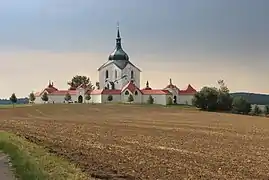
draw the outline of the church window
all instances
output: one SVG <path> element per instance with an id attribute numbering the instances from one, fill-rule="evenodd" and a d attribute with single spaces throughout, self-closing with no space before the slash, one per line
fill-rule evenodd
<path id="1" fill-rule="evenodd" d="M 105 75 L 107 79 L 109 77 L 108 70 L 106 70 Z"/>
<path id="2" fill-rule="evenodd" d="M 134 77 L 134 73 L 132 69 L 131 74 L 131 79 L 135 78 Z"/>
<path id="3" fill-rule="evenodd" d="M 127 89 L 125 92 L 125 95 L 129 95 L 129 93 Z"/>
<path id="4" fill-rule="evenodd" d="M 115 78 L 117 78 L 117 70 L 115 70 Z"/>
<path id="5" fill-rule="evenodd" d="M 135 95 L 138 95 L 138 93 L 139 92 L 135 91 Z"/>

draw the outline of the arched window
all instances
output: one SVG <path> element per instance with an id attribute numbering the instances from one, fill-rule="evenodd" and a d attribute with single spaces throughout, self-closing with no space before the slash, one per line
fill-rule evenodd
<path id="1" fill-rule="evenodd" d="M 109 84 L 107 84 L 107 89 L 109 89 Z"/>
<path id="2" fill-rule="evenodd" d="M 135 78 L 134 77 L 134 73 L 132 69 L 131 74 L 131 79 Z"/>
<path id="3" fill-rule="evenodd" d="M 135 95 L 138 95 L 138 93 L 139 92 L 135 91 Z"/>
<path id="4" fill-rule="evenodd" d="M 106 79 L 107 78 L 109 77 L 108 70 L 106 70 L 105 75 Z"/>
<path id="5" fill-rule="evenodd" d="M 125 95 L 129 95 L 129 93 L 127 89 L 125 92 Z"/>
<path id="6" fill-rule="evenodd" d="M 117 70 L 115 70 L 115 78 L 117 78 Z"/>

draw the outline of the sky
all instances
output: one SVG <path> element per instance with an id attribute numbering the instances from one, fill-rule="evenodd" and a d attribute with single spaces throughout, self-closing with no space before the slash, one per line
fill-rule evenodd
<path id="1" fill-rule="evenodd" d="M 68 89 L 67 82 L 75 75 L 88 75 L 94 84 L 98 79 L 97 69 L 105 62 L 115 46 L 116 30 L 117 22 L 119 22 L 124 50 L 128 53 L 131 62 L 138 66 L 142 70 L 141 79 L 141 87 L 144 87 L 147 80 L 152 88 L 164 88 L 169 82 L 169 77 L 181 89 L 185 89 L 189 83 L 198 90 L 205 86 L 217 86 L 217 80 L 223 79 L 232 92 L 244 91 L 262 93 L 269 93 L 269 84 L 267 80 L 269 73 L 268 69 L 269 61 L 269 0 L 238 0 L 234 1 L 218 0 L 171 0 L 167 1 L 159 0 L 137 0 L 133 1 L 119 0 L 10 0 L 0 2 L 0 80 L 1 86 L 0 97 L 5 98 L 9 97 L 12 93 L 16 93 L 18 97 L 25 97 L 32 91 L 36 92 L 40 91 L 47 86 L 49 80 L 53 81 L 58 89 Z"/>

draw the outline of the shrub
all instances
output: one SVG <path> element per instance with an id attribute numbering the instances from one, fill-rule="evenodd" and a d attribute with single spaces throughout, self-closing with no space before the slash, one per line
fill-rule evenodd
<path id="1" fill-rule="evenodd" d="M 258 105 L 255 105 L 253 111 L 253 115 L 259 116 L 258 115 L 262 114 L 262 110 L 260 109 Z"/>
<path id="2" fill-rule="evenodd" d="M 168 97 L 167 105 L 172 105 L 173 103 L 173 101 L 171 97 Z"/>
<path id="3" fill-rule="evenodd" d="M 134 100 L 133 96 L 130 94 L 129 94 L 128 98 L 128 102 L 133 102 Z"/>
<path id="4" fill-rule="evenodd" d="M 154 100 L 152 96 L 150 95 L 147 101 L 148 104 L 153 104 L 154 102 Z"/>
<path id="5" fill-rule="evenodd" d="M 113 96 L 111 95 L 110 94 L 107 98 L 107 99 L 109 102 L 113 100 Z"/>
<path id="6" fill-rule="evenodd" d="M 251 110 L 251 105 L 245 98 L 241 97 L 236 97 L 233 99 L 232 106 L 232 112 L 234 113 L 245 114 L 249 114 L 249 113 Z"/>

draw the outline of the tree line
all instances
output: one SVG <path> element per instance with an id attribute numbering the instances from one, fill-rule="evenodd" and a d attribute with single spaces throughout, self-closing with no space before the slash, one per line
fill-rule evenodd
<path id="1" fill-rule="evenodd" d="M 219 88 L 213 87 L 203 87 L 200 91 L 195 94 L 192 102 L 194 106 L 200 109 L 205 111 L 224 112 L 229 112 L 238 114 L 251 115 L 261 115 L 263 112 L 266 116 L 267 115 L 269 114 L 269 106 L 267 105 L 265 106 L 263 110 L 258 106 L 256 105 L 252 110 L 251 104 L 247 99 L 241 96 L 237 96 L 233 97 L 230 93 L 228 88 L 225 84 L 223 80 L 219 80 L 218 82 Z"/>

